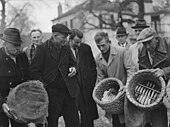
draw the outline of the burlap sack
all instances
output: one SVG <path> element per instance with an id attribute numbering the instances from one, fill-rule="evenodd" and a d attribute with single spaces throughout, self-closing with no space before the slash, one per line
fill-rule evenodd
<path id="1" fill-rule="evenodd" d="M 48 96 L 46 91 L 44 87 L 43 88 L 43 83 L 42 83 L 39 81 L 27 81 L 29 82 L 25 82 L 17 86 L 13 89 L 10 92 L 7 98 L 7 105 L 8 105 L 10 110 L 10 114 L 13 116 L 12 118 L 17 121 L 19 122 L 26 123 L 34 122 L 35 123 L 40 123 L 44 124 L 46 118 L 48 114 L 48 105 L 49 101 L 48 100 Z"/>

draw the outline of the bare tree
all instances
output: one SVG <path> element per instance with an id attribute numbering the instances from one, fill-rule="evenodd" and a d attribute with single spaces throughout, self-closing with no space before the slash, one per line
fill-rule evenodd
<path id="1" fill-rule="evenodd" d="M 22 35 L 23 34 L 27 34 L 30 30 L 35 24 L 33 20 L 31 19 L 30 18 L 31 13 L 30 10 L 32 9 L 32 5 L 29 3 L 27 2 L 20 7 L 16 6 L 16 7 L 11 4 L 9 4 L 10 8 L 9 10 L 8 8 L 8 13 L 7 11 L 8 17 L 6 19 L 6 27 L 15 27 L 19 29 Z"/>
<path id="2" fill-rule="evenodd" d="M 24 4 L 18 9 L 18 6 L 16 7 L 9 3 L 13 1 L 11 0 L 0 0 L 1 6 L 2 4 L 1 16 L 0 31 L 0 33 L 2 33 L 5 27 L 13 25 L 11 26 L 15 26 L 14 24 L 18 24 L 16 23 L 13 22 L 17 22 L 15 21 L 19 22 L 19 20 L 21 20 L 19 24 L 23 24 L 21 22 L 22 21 L 24 20 L 22 19 L 29 19 L 27 23 L 26 25 L 25 23 L 25 27 L 27 27 L 30 25 L 28 24 L 32 25 L 34 24 L 33 21 L 32 21 L 27 17 L 25 17 L 29 15 L 28 14 L 26 11 L 28 11 L 31 6 L 31 2 L 27 1 L 24 1 L 24 2 L 21 0 Z M 48 6 L 48 2 L 47 4 L 46 0 L 38 0 L 35 2 L 39 2 L 44 3 L 44 5 Z M 6 16 L 7 15 L 7 11 L 10 10 L 10 13 L 8 13 L 8 17 Z M 8 4 L 8 9 L 7 7 Z M 34 3 L 33 1 L 32 3 Z M 8 20 L 6 19 L 8 18 Z M 27 24 L 28 26 L 26 26 Z"/>

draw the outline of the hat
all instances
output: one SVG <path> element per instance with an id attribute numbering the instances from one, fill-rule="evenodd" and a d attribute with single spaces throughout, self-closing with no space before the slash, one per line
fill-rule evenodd
<path id="1" fill-rule="evenodd" d="M 62 24 L 56 24 L 52 26 L 52 32 L 57 32 L 68 35 L 69 34 L 71 34 L 71 32 L 69 28 Z"/>
<path id="2" fill-rule="evenodd" d="M 128 34 L 126 30 L 124 27 L 119 27 L 117 30 L 116 34 L 117 36 L 122 35 L 128 35 Z"/>
<path id="3" fill-rule="evenodd" d="M 149 27 L 150 28 L 146 28 L 143 30 L 141 32 L 137 38 L 137 41 L 140 42 L 146 42 L 150 40 L 154 37 L 155 33 L 156 33 L 155 30 Z"/>
<path id="4" fill-rule="evenodd" d="M 1 39 L 10 43 L 17 44 L 21 44 L 22 42 L 20 35 L 20 33 L 18 29 L 16 28 L 6 28 L 4 31 L 2 36 Z"/>
<path id="5" fill-rule="evenodd" d="M 142 29 L 147 28 L 150 27 L 146 25 L 146 21 L 142 19 L 139 19 L 138 21 L 137 19 L 135 25 L 130 28 L 134 29 L 139 28 L 144 28 Z"/>

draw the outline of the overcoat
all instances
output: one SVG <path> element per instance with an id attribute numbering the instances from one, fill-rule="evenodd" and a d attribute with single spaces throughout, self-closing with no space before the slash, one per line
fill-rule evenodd
<path id="1" fill-rule="evenodd" d="M 28 75 L 28 67 L 29 65 L 27 57 L 25 53 L 21 53 L 17 55 L 16 60 L 16 64 L 13 59 L 6 54 L 5 51 L 4 47 L 3 46 L 0 50 L 0 105 L 1 105 L 5 102 L 5 98 L 7 97 L 9 92 L 11 88 L 13 88 L 19 84 L 25 81 L 29 78 Z M 1 107 L 0 109 L 0 113 L 2 111 Z"/>
<path id="2" fill-rule="evenodd" d="M 84 104 L 80 105 L 81 106 L 84 108 L 85 108 L 86 114 L 89 120 L 93 120 L 98 118 L 97 108 L 95 103 L 92 97 L 92 93 L 95 86 L 97 75 L 96 64 L 91 50 L 90 46 L 84 43 L 81 43 L 79 50 L 79 54 L 78 69 L 79 77 L 78 75 L 79 80 L 80 90 L 83 98 Z"/>
<path id="3" fill-rule="evenodd" d="M 50 87 L 51 83 L 53 83 L 55 80 L 58 74 L 60 73 L 65 83 L 69 93 L 71 97 L 77 97 L 79 93 L 79 90 L 77 78 L 76 76 L 70 77 L 67 75 L 70 73 L 69 70 L 70 67 L 74 67 L 76 66 L 76 62 L 73 59 L 71 55 L 72 54 L 70 49 L 69 45 L 65 45 L 61 46 L 61 49 L 60 49 L 56 50 L 53 42 L 51 38 L 44 43 L 36 48 L 36 54 L 30 66 L 29 70 L 30 78 L 42 81 L 48 87 Z M 59 50 L 60 50 L 60 56 L 59 56 L 55 54 L 59 54 Z"/>
<path id="4" fill-rule="evenodd" d="M 142 47 L 138 49 L 138 57 L 139 61 L 138 62 L 140 71 L 142 69 L 154 69 L 159 68 L 163 70 L 165 75 L 164 74 L 164 78 L 166 82 L 169 80 L 170 76 L 170 39 L 168 38 L 164 38 L 156 37 L 155 41 L 157 41 L 157 45 L 155 50 L 155 54 L 153 58 L 153 64 L 151 64 L 149 59 L 147 50 L 145 46 L 142 46 Z M 160 107 L 149 112 L 149 111 L 147 112 L 140 110 L 129 102 L 127 99 L 125 105 L 126 123 L 127 123 L 126 126 L 129 127 L 144 127 L 145 122 L 148 120 L 149 122 L 152 121 L 152 126 L 155 127 L 166 127 L 168 122 L 167 121 L 167 111 L 163 104 Z"/>
<path id="5" fill-rule="evenodd" d="M 139 52 L 139 67 L 140 71 L 142 69 L 147 69 L 158 68 L 163 69 L 164 73 L 165 73 L 166 81 L 170 78 L 170 38 L 163 38 L 157 37 L 156 40 L 158 44 L 156 48 L 155 54 L 153 59 L 153 63 L 152 66 L 149 60 L 148 54 L 145 47 L 143 45 L 143 47 Z"/>
<path id="6" fill-rule="evenodd" d="M 136 70 L 136 68 L 133 62 L 132 63 L 131 53 L 127 50 L 120 47 L 111 46 L 110 49 L 110 54 L 109 58 L 108 63 L 105 61 L 101 53 L 97 56 L 96 60 L 97 68 L 97 82 L 98 82 L 105 78 L 112 77 L 119 79 L 123 84 L 124 85 L 126 85 L 127 78 L 128 78 L 133 75 L 133 74 Z M 119 114 L 119 119 L 122 124 L 124 121 L 124 116 L 123 114 Z"/>

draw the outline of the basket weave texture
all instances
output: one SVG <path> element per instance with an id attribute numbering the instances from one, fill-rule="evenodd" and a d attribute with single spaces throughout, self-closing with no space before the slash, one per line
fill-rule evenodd
<path id="1" fill-rule="evenodd" d="M 10 91 L 10 92 L 7 98 L 7 104 L 9 107 L 10 113 L 13 117 L 12 118 L 16 121 L 22 123 L 28 123 L 32 122 L 36 123 L 40 123 L 44 124 L 45 121 L 47 116 L 48 116 L 48 105 L 49 101 L 48 100 L 48 96 L 46 91 L 44 87 L 43 88 L 43 83 L 42 83 L 39 81 L 30 81 L 20 84 Z"/>
<path id="2" fill-rule="evenodd" d="M 169 80 L 167 85 L 166 88 L 166 96 L 164 98 L 163 102 L 165 106 L 169 111 L 170 109 L 170 80 Z"/>
<path id="3" fill-rule="evenodd" d="M 149 69 L 143 69 L 145 70 L 141 70 L 136 73 L 127 81 L 126 90 L 126 95 L 129 101 L 140 109 L 143 110 L 152 110 L 156 108 L 162 104 L 162 101 L 165 94 L 165 90 L 166 86 L 164 79 L 162 77 L 158 77 Z M 141 104 L 136 100 L 135 95 L 135 88 L 139 83 L 144 82 L 146 81 L 147 82 L 154 82 L 154 84 L 155 84 L 158 89 L 159 87 L 159 93 L 157 97 L 154 101 L 154 102 L 151 103 L 146 105 Z"/>
<path id="4" fill-rule="evenodd" d="M 119 114 L 123 112 L 124 108 L 124 103 L 125 91 L 122 91 L 118 92 L 120 88 L 121 87 L 123 86 L 122 82 L 118 79 L 114 78 L 107 78 L 105 79 L 104 79 L 98 83 L 95 87 L 93 91 L 93 98 L 96 103 L 97 104 L 104 110 L 113 114 Z M 114 95 L 116 95 L 114 99 L 106 102 L 102 101 L 103 94 L 105 91 L 110 89 L 111 87 L 114 91 L 113 92 Z"/>

